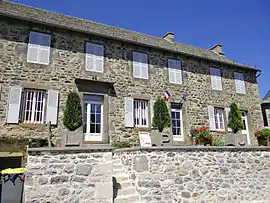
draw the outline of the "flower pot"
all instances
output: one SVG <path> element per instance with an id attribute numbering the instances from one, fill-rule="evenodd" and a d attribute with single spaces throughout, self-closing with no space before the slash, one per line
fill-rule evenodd
<path id="1" fill-rule="evenodd" d="M 268 141 L 267 138 L 263 137 L 257 137 L 258 142 L 259 146 L 267 146 Z"/>
<path id="2" fill-rule="evenodd" d="M 203 138 L 205 139 L 198 140 L 197 139 L 196 144 L 200 145 L 204 145 L 205 146 L 210 145 L 211 147 L 212 143 L 212 140 L 210 139 Z"/>

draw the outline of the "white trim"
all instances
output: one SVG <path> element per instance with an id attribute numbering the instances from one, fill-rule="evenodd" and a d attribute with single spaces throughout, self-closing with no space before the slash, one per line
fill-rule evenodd
<path id="1" fill-rule="evenodd" d="M 223 113 L 223 109 L 221 108 L 216 108 L 215 106 L 214 111 L 214 115 L 215 125 L 216 131 L 225 131 L 224 117 Z M 220 112 L 221 113 L 223 128 L 221 128 L 220 116 Z M 215 113 L 215 109 L 217 111 L 218 109 L 219 113 L 218 111 L 216 115 Z M 216 120 L 218 124 L 218 129 L 216 125 L 216 124 Z M 217 117 L 217 121 L 216 119 Z"/>
<path id="2" fill-rule="evenodd" d="M 249 129 L 248 125 L 248 121 L 247 112 L 245 111 L 241 111 L 241 117 L 242 121 L 245 120 L 246 128 L 246 130 L 242 130 L 241 132 L 242 134 L 246 134 L 247 136 L 247 141 L 249 146 L 251 143 Z M 242 116 L 242 113 L 246 114 L 244 115 L 246 116 Z"/>
<path id="3" fill-rule="evenodd" d="M 184 137 L 183 126 L 183 120 L 182 111 L 181 107 L 180 109 L 171 108 L 171 112 L 179 112 L 180 114 L 180 124 L 181 134 L 179 135 L 173 135 L 173 140 L 176 141 L 184 141 Z M 173 126 L 172 127 L 173 129 Z"/>

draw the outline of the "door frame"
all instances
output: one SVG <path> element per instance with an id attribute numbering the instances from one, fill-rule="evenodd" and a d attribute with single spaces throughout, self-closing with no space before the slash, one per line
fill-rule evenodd
<path id="1" fill-rule="evenodd" d="M 249 130 L 248 121 L 247 111 L 240 111 L 241 113 L 241 119 L 242 121 L 245 120 L 246 128 L 246 130 L 241 130 L 241 133 L 245 135 L 247 135 L 247 142 L 249 146 L 251 143 Z M 245 115 L 244 117 L 242 114 L 243 112 Z"/>
<path id="2" fill-rule="evenodd" d="M 84 141 L 102 141 L 103 139 L 103 107 L 103 102 L 98 102 L 92 101 L 94 102 L 88 101 L 83 101 L 84 105 L 87 104 L 86 115 L 86 133 L 84 133 Z M 91 108 L 91 104 L 100 104 L 101 106 L 101 113 L 100 124 L 101 122 L 100 129 L 100 133 L 90 133 L 90 125 Z"/>

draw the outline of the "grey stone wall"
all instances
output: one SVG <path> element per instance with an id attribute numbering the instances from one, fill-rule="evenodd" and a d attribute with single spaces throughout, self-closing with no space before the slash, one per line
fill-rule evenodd
<path id="1" fill-rule="evenodd" d="M 112 183 L 112 153 L 109 151 L 98 152 L 100 151 L 91 151 L 91 149 L 87 149 L 74 151 L 68 150 L 55 150 L 35 151 L 29 151 L 29 153 L 26 170 L 26 178 L 24 190 L 25 198 L 25 202 L 28 203 L 32 202 L 39 203 L 48 202 L 52 203 L 61 202 L 72 203 L 76 202 L 85 203 L 111 203 L 113 198 Z"/>
<path id="2" fill-rule="evenodd" d="M 142 202 L 156 202 L 163 203 L 182 202 L 191 203 L 229 202 L 240 203 L 257 202 L 264 203 L 269 202 L 270 196 L 269 192 L 270 188 L 270 153 L 269 148 L 230 148 L 207 147 L 203 148 L 173 148 L 125 150 L 115 150 L 115 158 L 121 159 L 122 163 L 125 167 L 128 174 L 134 181 L 138 192 L 142 198 Z"/>
<path id="3" fill-rule="evenodd" d="M 137 130 L 132 128 L 125 128 L 124 121 L 124 97 L 130 97 L 155 99 L 159 96 L 163 95 L 166 88 L 170 92 L 174 101 L 180 101 L 184 92 L 188 93 L 188 100 L 183 104 L 184 134 L 186 137 L 191 127 L 198 127 L 204 125 L 209 126 L 207 105 L 216 105 L 224 107 L 228 107 L 232 102 L 236 102 L 241 108 L 248 111 L 250 133 L 262 126 L 262 120 L 260 102 L 257 82 L 255 76 L 255 71 L 246 69 L 239 69 L 235 67 L 214 62 L 197 59 L 147 47 L 140 46 L 105 38 L 69 31 L 63 29 L 50 27 L 23 21 L 8 19 L 1 15 L 0 24 L 0 82 L 1 88 L 0 111 L 0 136 L 32 138 L 37 137 L 46 137 L 46 129 L 41 126 L 29 127 L 18 125 L 11 125 L 5 124 L 6 116 L 8 92 L 10 85 L 19 85 L 25 87 L 43 87 L 47 89 L 54 89 L 59 90 L 60 94 L 58 124 L 53 130 L 53 134 L 59 138 L 65 129 L 62 122 L 64 105 L 69 91 L 78 90 L 75 82 L 75 78 L 90 80 L 95 76 L 98 81 L 113 82 L 116 96 L 109 96 L 108 125 L 108 131 L 112 139 L 119 137 L 130 140 L 136 138 Z M 30 30 L 52 33 L 51 56 L 50 64 L 48 66 L 29 63 L 26 61 L 27 45 Z M 85 57 L 84 51 L 86 41 L 91 41 L 105 44 L 105 51 L 104 74 L 98 74 L 86 71 L 84 63 Z M 131 56 L 133 50 L 142 51 L 148 54 L 149 62 L 149 80 L 134 79 L 132 75 L 132 65 Z M 168 82 L 167 77 L 168 73 L 166 67 L 168 58 L 173 58 L 180 59 L 182 63 L 184 79 L 183 85 L 173 85 Z M 211 89 L 209 73 L 209 66 L 219 67 L 222 72 L 223 91 L 216 91 Z M 235 90 L 233 75 L 233 71 L 242 71 L 245 75 L 245 82 L 247 94 L 243 95 L 237 94 Z"/>

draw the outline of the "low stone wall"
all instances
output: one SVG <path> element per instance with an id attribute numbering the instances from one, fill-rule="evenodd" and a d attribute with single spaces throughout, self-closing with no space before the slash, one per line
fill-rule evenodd
<path id="1" fill-rule="evenodd" d="M 239 148 L 231 147 L 175 147 L 163 148 L 151 148 L 123 149 L 113 150 L 109 148 L 105 149 L 54 149 L 29 149 L 25 187 L 24 193 L 26 203 L 60 202 L 71 203 L 109 203 L 113 202 L 113 185 L 119 185 L 118 189 L 123 191 L 118 191 L 119 197 L 129 191 L 131 186 L 135 188 L 136 194 L 140 196 L 141 202 L 148 203 L 172 203 L 176 202 L 197 203 L 219 202 L 264 203 L 268 203 L 270 198 L 270 147 L 255 147 L 251 148 L 243 147 Z M 121 188 L 121 179 L 114 175 L 128 176 L 132 184 L 126 188 L 123 184 Z M 127 195 L 114 202 L 128 202 Z M 119 163 L 124 169 L 119 169 Z M 112 181 L 114 176 L 116 183 Z"/>
<path id="2" fill-rule="evenodd" d="M 255 148 L 205 147 L 198 148 L 190 147 L 183 148 L 138 149 L 128 150 L 116 150 L 114 156 L 120 158 L 128 173 L 135 183 L 138 192 L 141 196 L 143 202 L 162 202 L 166 203 L 175 202 L 206 202 L 265 202 L 269 202 L 270 198 L 270 148 L 259 147 Z"/>
<path id="3" fill-rule="evenodd" d="M 28 203 L 32 202 L 39 203 L 48 202 L 53 203 L 60 202 L 73 203 L 77 202 L 94 203 L 111 203 L 113 195 L 112 172 L 112 154 L 110 149 L 99 150 L 87 149 L 63 149 L 59 150 L 55 149 L 37 149 L 29 149 L 24 195 L 25 193 L 25 202 Z"/>

